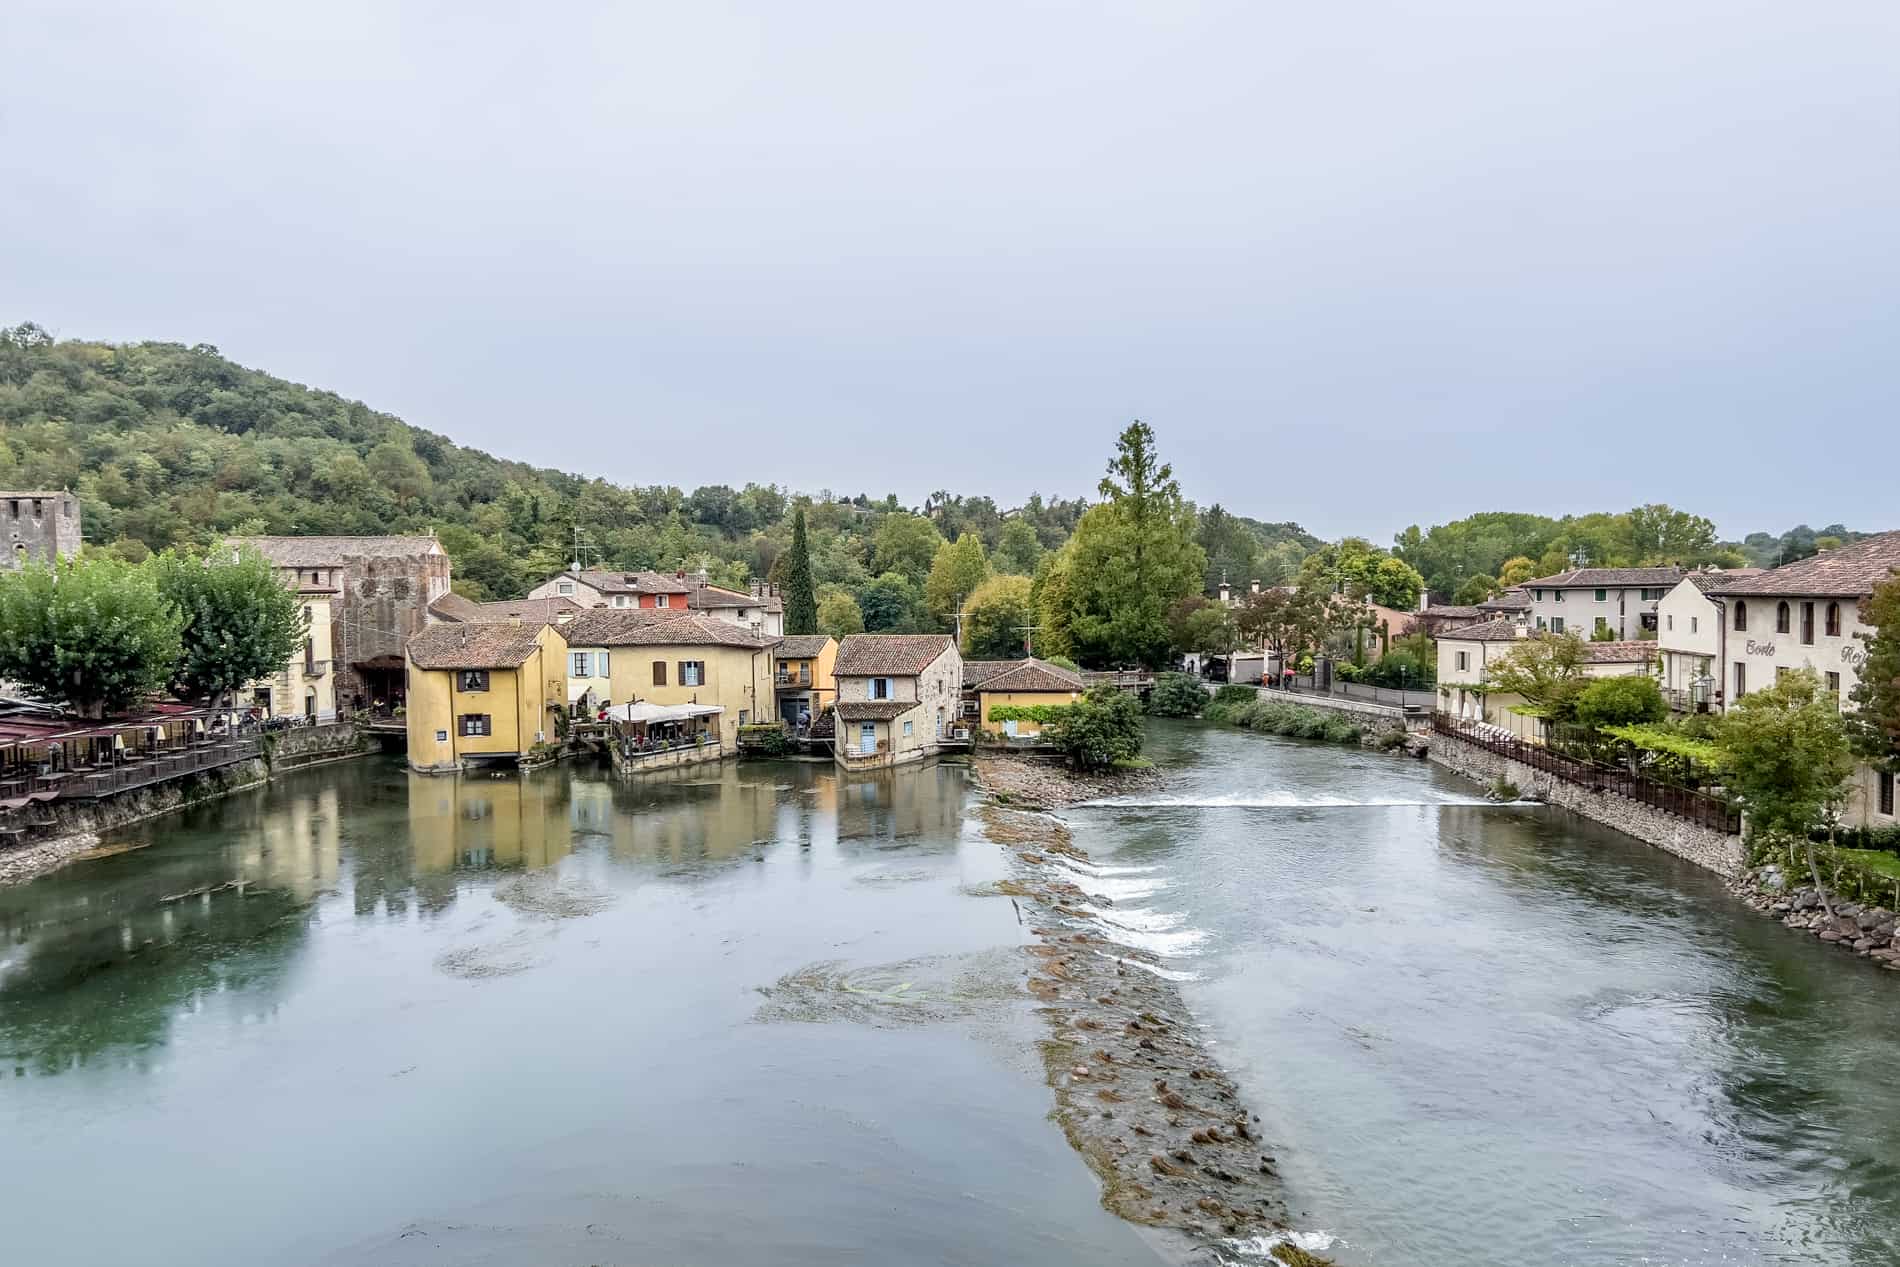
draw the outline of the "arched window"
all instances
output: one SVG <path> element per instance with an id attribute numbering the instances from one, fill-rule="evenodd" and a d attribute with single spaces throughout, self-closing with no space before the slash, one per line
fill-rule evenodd
<path id="1" fill-rule="evenodd" d="M 1776 632 L 1785 634 L 1790 631 L 1791 610 L 1789 604 L 1785 601 L 1778 603 L 1776 614 Z"/>
<path id="2" fill-rule="evenodd" d="M 1747 610 L 1745 600 L 1737 600 L 1734 609 L 1734 619 L 1733 626 L 1736 631 L 1747 631 Z"/>
<path id="3" fill-rule="evenodd" d="M 1840 636 L 1841 629 L 1840 608 L 1838 602 L 1830 602 L 1826 608 L 1825 619 L 1825 631 L 1827 636 L 1834 637 Z"/>

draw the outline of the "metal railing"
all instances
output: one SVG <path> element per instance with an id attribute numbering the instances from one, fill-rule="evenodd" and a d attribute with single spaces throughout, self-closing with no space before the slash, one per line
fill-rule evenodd
<path id="1" fill-rule="evenodd" d="M 160 750 L 110 769 L 74 775 L 59 787 L 60 799 L 96 799 L 159 784 L 200 772 L 260 757 L 262 753 L 262 741 L 255 737 L 235 737 L 169 750 Z"/>
<path id="2" fill-rule="evenodd" d="M 1730 835 L 1741 834 L 1740 814 L 1718 797 L 1653 781 L 1631 771 L 1557 753 L 1547 748 L 1499 734 L 1490 726 L 1437 711 L 1433 716 L 1433 732 L 1463 741 L 1595 792 L 1612 792 L 1647 806 Z"/>
<path id="3" fill-rule="evenodd" d="M 1431 687 L 1398 688 L 1347 682 L 1335 677 L 1328 689 L 1322 690 L 1313 675 L 1296 675 L 1290 679 L 1292 693 L 1328 695 L 1403 708 L 1430 708 L 1436 705 L 1436 690 Z M 1286 692 L 1288 680 L 1283 676 L 1279 683 L 1264 681 L 1260 684 L 1270 690 Z"/>

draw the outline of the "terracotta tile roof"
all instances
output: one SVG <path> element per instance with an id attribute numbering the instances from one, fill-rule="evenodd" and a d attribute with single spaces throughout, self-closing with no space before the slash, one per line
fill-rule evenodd
<path id="1" fill-rule="evenodd" d="M 1023 660 L 964 660 L 963 665 L 963 685 L 965 689 L 971 689 L 979 686 L 989 678 L 1014 668 L 1022 664 Z"/>
<path id="2" fill-rule="evenodd" d="M 1715 592 L 1723 585 L 1762 574 L 1766 570 L 1759 568 L 1740 568 L 1725 570 L 1698 570 L 1690 573 L 1684 578 L 1705 593 Z"/>
<path id="3" fill-rule="evenodd" d="M 539 625 L 559 622 L 562 618 L 575 616 L 587 610 L 570 598 L 559 597 L 478 603 L 451 592 L 440 597 L 430 604 L 429 611 L 443 620 L 462 623 L 497 622 L 518 622 Z"/>
<path id="4" fill-rule="evenodd" d="M 815 634 L 811 635 L 787 635 L 781 641 L 776 653 L 780 659 L 793 658 L 803 659 L 819 657 L 825 646 L 833 640 L 828 635 Z"/>
<path id="5" fill-rule="evenodd" d="M 855 634 L 843 639 L 835 665 L 835 673 L 840 676 L 892 675 L 913 676 L 919 674 L 946 651 L 954 651 L 955 642 L 948 634 Z"/>
<path id="6" fill-rule="evenodd" d="M 570 645 L 579 647 L 650 646 L 724 646 L 754 650 L 775 647 L 781 640 L 720 619 L 668 609 L 596 609 L 585 612 L 559 628 Z"/>
<path id="7" fill-rule="evenodd" d="M 569 568 L 550 579 L 573 578 L 602 593 L 663 593 L 674 594 L 687 592 L 692 585 L 689 581 L 671 574 L 648 570 L 624 570 L 588 569 L 577 572 Z"/>
<path id="8" fill-rule="evenodd" d="M 1520 611 L 1529 609 L 1530 595 L 1520 586 L 1511 588 L 1479 605 L 1480 609 L 1487 612 L 1506 611 Z"/>
<path id="9" fill-rule="evenodd" d="M 782 611 L 783 606 L 782 599 L 775 596 L 761 596 L 708 585 L 690 591 L 688 599 L 689 608 L 699 610 L 740 608 L 756 606 L 766 611 Z"/>
<path id="10" fill-rule="evenodd" d="M 893 700 L 889 701 L 861 701 L 839 701 L 835 707 L 839 718 L 844 721 L 889 720 L 919 707 L 920 701 Z"/>
<path id="11" fill-rule="evenodd" d="M 1583 568 L 1523 582 L 1524 586 L 1545 588 L 1654 587 L 1672 587 L 1684 577 L 1685 570 L 1676 566 L 1665 567 Z"/>
<path id="12" fill-rule="evenodd" d="M 1584 641 L 1584 659 L 1591 663 L 1641 663 L 1655 660 L 1659 653 L 1659 644 L 1653 640 L 1598 641 Z"/>
<path id="13" fill-rule="evenodd" d="M 1424 608 L 1416 614 L 1422 617 L 1451 619 L 1456 618 L 1475 618 L 1484 615 L 1484 609 L 1474 605 L 1433 605 Z"/>
<path id="14" fill-rule="evenodd" d="M 979 689 L 986 692 L 1037 693 L 1076 693 L 1086 688 L 1080 675 L 1044 661 L 1031 658 L 1017 662 L 1000 672 L 990 676 L 979 684 Z"/>
<path id="15" fill-rule="evenodd" d="M 433 535 L 393 535 L 389 536 L 254 536 L 229 538 L 231 544 L 252 546 L 275 564 L 287 567 L 339 566 L 347 560 L 355 558 L 394 558 L 433 553 L 445 553 Z"/>
<path id="16" fill-rule="evenodd" d="M 1709 592 L 1720 594 L 1861 597 L 1871 593 L 1874 587 L 1900 568 L 1900 530 L 1875 536 L 1717 587 Z"/>
<path id="17" fill-rule="evenodd" d="M 508 623 L 454 623 L 429 626 L 412 637 L 407 646 L 408 657 L 418 668 L 440 670 L 518 667 L 533 654 L 541 627 Z"/>
<path id="18" fill-rule="evenodd" d="M 1456 642 L 1465 641 L 1478 642 L 1513 641 L 1519 637 L 1523 626 L 1511 618 L 1502 618 L 1482 623 L 1444 630 L 1437 636 L 1440 642 Z"/>

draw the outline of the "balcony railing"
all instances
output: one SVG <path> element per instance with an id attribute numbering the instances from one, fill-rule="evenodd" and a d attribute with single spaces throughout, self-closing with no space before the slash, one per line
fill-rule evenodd
<path id="1" fill-rule="evenodd" d="M 328 674 L 330 667 L 330 660 L 311 660 L 305 662 L 303 666 L 303 676 L 307 679 L 324 677 Z"/>
<path id="2" fill-rule="evenodd" d="M 812 684 L 812 680 L 809 674 L 802 674 L 779 672 L 774 677 L 775 685 L 780 688 L 809 688 Z"/>

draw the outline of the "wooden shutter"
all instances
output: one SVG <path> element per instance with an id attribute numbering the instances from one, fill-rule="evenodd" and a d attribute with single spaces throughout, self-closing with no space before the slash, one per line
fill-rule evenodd
<path id="1" fill-rule="evenodd" d="M 663 660 L 654 660 L 652 664 L 652 685 L 657 686 L 667 686 L 667 663 Z"/>

